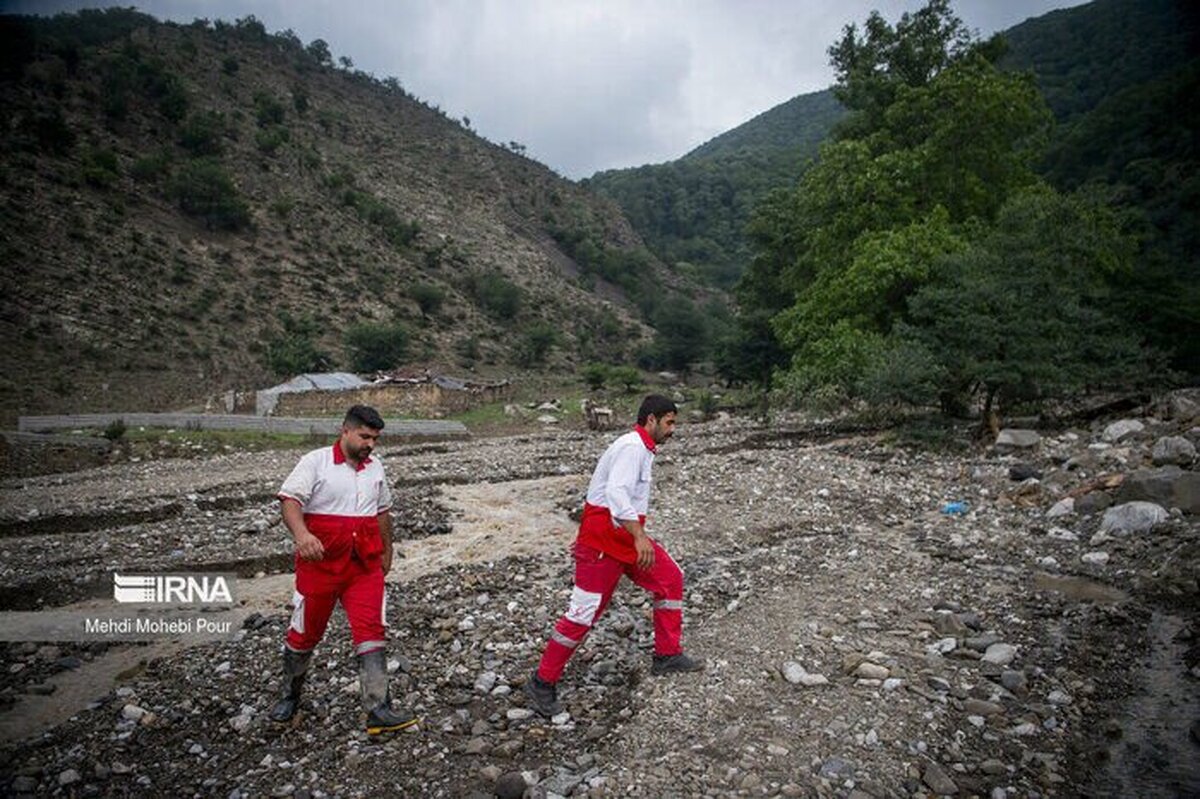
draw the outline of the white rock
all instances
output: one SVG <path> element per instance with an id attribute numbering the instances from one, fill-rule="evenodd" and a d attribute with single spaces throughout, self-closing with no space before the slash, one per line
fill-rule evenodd
<path id="1" fill-rule="evenodd" d="M 534 711 L 526 708 L 510 708 L 506 713 L 507 719 L 511 721 L 518 721 L 528 719 L 534 715 Z"/>
<path id="2" fill-rule="evenodd" d="M 860 678 L 871 680 L 881 680 L 885 679 L 889 676 L 889 672 L 888 668 L 873 663 L 865 662 L 859 665 L 854 671 L 854 675 Z"/>
<path id="3" fill-rule="evenodd" d="M 1016 651 L 1016 647 L 1007 643 L 999 642 L 989 646 L 981 660 L 998 665 L 1007 665 L 1012 662 L 1015 657 Z"/>
<path id="4" fill-rule="evenodd" d="M 1074 505 L 1075 501 L 1074 497 L 1066 497 L 1053 505 L 1046 513 L 1047 519 L 1054 519 L 1074 514 Z"/>
<path id="5" fill-rule="evenodd" d="M 1051 704 L 1058 705 L 1066 705 L 1071 704 L 1073 698 L 1064 691 L 1056 689 L 1048 694 L 1047 699 Z"/>
<path id="6" fill-rule="evenodd" d="M 930 644 L 925 647 L 927 653 L 932 654 L 946 654 L 953 651 L 957 648 L 957 640 L 952 637 L 947 637 Z"/>
<path id="7" fill-rule="evenodd" d="M 128 720 L 135 721 L 139 721 L 148 713 L 145 709 L 131 703 L 125 705 L 122 709 L 122 717 Z"/>
<path id="8" fill-rule="evenodd" d="M 1169 513 L 1158 504 L 1144 501 L 1134 501 L 1108 508 L 1105 512 L 1100 525 L 1100 532 L 1108 533 L 1115 536 L 1121 536 L 1146 532 L 1152 529 L 1154 525 L 1169 519 Z"/>
<path id="9" fill-rule="evenodd" d="M 564 726 L 570 719 L 570 713 L 565 711 L 564 712 L 554 715 L 551 719 L 552 724 L 556 726 Z"/>
<path id="10" fill-rule="evenodd" d="M 891 692 L 897 690 L 904 684 L 904 680 L 900 678 L 890 677 L 885 680 L 884 681 L 882 686 L 884 691 Z"/>
<path id="11" fill-rule="evenodd" d="M 1091 551 L 1081 555 L 1081 561 L 1087 564 L 1100 566 L 1104 565 L 1109 561 L 1110 557 L 1109 553 L 1105 551 Z"/>
<path id="12" fill-rule="evenodd" d="M 1142 431 L 1146 428 L 1143 423 L 1135 419 L 1123 419 L 1107 426 L 1100 437 L 1105 441 L 1111 443 L 1116 443 L 1129 436 Z"/>

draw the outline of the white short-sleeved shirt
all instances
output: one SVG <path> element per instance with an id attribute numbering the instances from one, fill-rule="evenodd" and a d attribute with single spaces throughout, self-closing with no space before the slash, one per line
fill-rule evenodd
<path id="1" fill-rule="evenodd" d="M 641 516 L 648 515 L 648 508 L 654 452 L 647 447 L 638 431 L 634 430 L 621 436 L 612 443 L 601 457 L 590 481 L 586 499 L 589 504 L 607 508 L 613 517 L 620 520 L 636 520 Z"/>
<path id="2" fill-rule="evenodd" d="M 278 493 L 279 499 L 290 498 L 300 502 L 304 513 L 353 517 L 375 516 L 391 508 L 392 498 L 381 461 L 372 455 L 356 467 L 344 457 L 338 441 L 331 447 L 324 447 L 305 454 L 284 482 Z"/>

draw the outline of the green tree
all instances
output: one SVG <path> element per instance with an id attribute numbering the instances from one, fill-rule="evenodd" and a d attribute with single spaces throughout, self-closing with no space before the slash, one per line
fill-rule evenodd
<path id="1" fill-rule="evenodd" d="M 1044 145 L 1051 118 L 1030 77 L 999 72 L 990 60 L 996 50 L 971 41 L 943 0 L 932 0 L 918 13 L 904 16 L 894 30 L 874 14 L 861 38 L 852 27 L 830 52 L 839 77 L 837 90 L 856 111 L 789 196 L 772 201 L 760 221 L 763 264 L 779 270 L 778 284 L 791 299 L 790 307 L 772 317 L 774 332 L 792 358 L 791 374 L 784 383 L 794 394 L 833 397 L 853 394 L 868 365 L 882 358 L 896 324 L 905 320 L 908 298 L 928 282 L 936 261 L 960 249 L 989 224 L 1008 197 L 1038 183 L 1033 166 Z M 752 305 L 743 311 L 761 312 L 763 305 Z"/>
<path id="2" fill-rule="evenodd" d="M 627 365 L 612 367 L 609 371 L 609 379 L 613 382 L 622 385 L 627 393 L 632 393 L 642 382 L 641 374 L 636 367 Z"/>
<path id="3" fill-rule="evenodd" d="M 1113 213 L 1082 200 L 1045 190 L 1016 195 L 1002 208 L 994 228 L 968 249 L 949 255 L 939 263 L 934 278 L 911 298 L 911 326 L 900 330 L 897 340 L 907 346 L 918 345 L 932 357 L 923 369 L 913 369 L 912 383 L 938 376 L 943 407 L 962 407 L 965 399 L 981 398 L 985 424 L 1016 403 L 1061 397 L 1085 388 L 1135 385 L 1149 377 L 1157 361 L 1141 347 L 1137 335 L 1113 312 L 1112 285 L 1131 270 L 1136 242 L 1121 233 Z"/>
<path id="4" fill-rule="evenodd" d="M 352 367 L 358 372 L 368 372 L 392 369 L 404 362 L 408 352 L 410 336 L 406 327 L 400 322 L 381 323 L 371 322 L 361 322 L 351 326 L 345 331 L 344 342 Z"/>

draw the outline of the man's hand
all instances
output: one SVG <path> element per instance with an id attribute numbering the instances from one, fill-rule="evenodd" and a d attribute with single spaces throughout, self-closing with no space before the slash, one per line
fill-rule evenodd
<path id="1" fill-rule="evenodd" d="M 294 535 L 295 550 L 303 560 L 318 561 L 323 559 L 325 553 L 321 541 L 314 535 L 306 531 L 300 531 Z"/>
<path id="2" fill-rule="evenodd" d="M 649 538 L 644 532 L 640 535 L 634 535 L 634 544 L 637 556 L 636 564 L 637 568 L 644 570 L 649 569 L 654 563 L 655 555 L 653 546 Z"/>
<path id="3" fill-rule="evenodd" d="M 391 546 L 387 546 L 384 550 L 381 556 L 381 565 L 382 571 L 385 576 L 389 573 L 392 564 L 393 556 L 393 550 Z"/>

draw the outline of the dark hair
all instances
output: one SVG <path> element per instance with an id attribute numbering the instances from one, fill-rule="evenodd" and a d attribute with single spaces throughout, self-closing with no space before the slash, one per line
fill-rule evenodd
<path id="1" fill-rule="evenodd" d="M 383 430 L 385 425 L 381 416 L 374 408 L 363 405 L 354 405 L 347 412 L 343 424 L 348 426 L 359 427 L 368 427 L 377 430 Z"/>
<path id="2" fill-rule="evenodd" d="M 644 425 L 650 415 L 654 415 L 658 420 L 670 413 L 678 413 L 677 405 L 670 399 L 661 395 L 648 395 L 643 401 L 638 411 L 637 424 Z"/>

